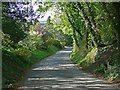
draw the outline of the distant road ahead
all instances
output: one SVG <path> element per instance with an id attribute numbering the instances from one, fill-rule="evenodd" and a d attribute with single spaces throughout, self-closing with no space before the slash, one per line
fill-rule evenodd
<path id="1" fill-rule="evenodd" d="M 60 51 L 59 51 L 55 54 L 41 61 L 32 67 L 32 68 L 27 74 L 23 82 L 23 85 L 17 89 L 20 90 L 118 90 L 120 89 L 115 89 L 112 85 L 102 80 L 95 78 L 94 76 L 84 72 L 76 67 L 75 66 L 70 60 L 69 56 L 71 52 L 72 48 L 68 47 L 66 47 L 66 48 Z"/>

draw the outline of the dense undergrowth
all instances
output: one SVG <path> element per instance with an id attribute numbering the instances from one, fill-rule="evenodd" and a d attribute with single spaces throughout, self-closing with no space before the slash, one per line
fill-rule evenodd
<path id="1" fill-rule="evenodd" d="M 111 81 L 115 81 L 120 83 L 120 27 L 120 3 L 118 2 L 103 3 L 95 2 L 97 3 L 89 2 L 54 2 L 39 4 L 41 3 L 34 3 L 40 6 L 37 11 L 34 11 L 34 7 L 32 4 L 19 2 L 14 3 L 4 2 L 2 5 L 2 27 L 3 39 L 2 43 L 3 53 L 3 84 L 11 84 L 17 81 L 13 78 L 19 78 L 20 74 L 24 73 L 25 67 L 27 68 L 35 62 L 37 62 L 38 58 L 43 58 L 51 54 L 51 51 L 55 49 L 54 46 L 60 48 L 64 47 L 66 45 L 71 45 L 73 42 L 73 51 L 71 55 L 71 59 L 76 63 L 80 65 L 85 70 L 103 77 L 104 78 Z M 52 8 L 56 8 L 53 11 L 55 15 L 49 16 L 47 20 L 45 25 L 38 22 L 38 17 L 51 9 Z M 23 6 L 25 5 L 29 6 L 26 8 Z M 34 18 L 31 16 L 35 16 Z"/>
<path id="2" fill-rule="evenodd" d="M 18 80 L 21 80 L 25 73 L 27 69 L 31 67 L 31 65 L 32 65 L 37 62 L 46 57 L 54 53 L 59 50 L 60 50 L 60 48 L 53 46 L 48 47 L 50 48 L 45 49 L 37 50 L 39 49 L 33 50 L 28 50 L 24 48 L 21 48 L 21 51 L 20 49 L 18 53 L 18 50 L 11 51 L 3 50 L 2 54 L 3 56 L 3 60 L 4 60 L 2 64 L 3 70 L 3 74 L 2 72 L 3 78 L 2 76 L 3 80 L 2 84 L 3 88 L 10 88 L 14 86 L 17 81 L 18 83 Z"/>
<path id="3" fill-rule="evenodd" d="M 86 50 L 85 52 L 85 49 L 80 49 L 80 50 L 76 52 L 75 53 L 74 49 L 71 55 L 71 60 L 76 63 L 81 67 L 82 67 L 82 69 L 96 75 L 101 78 L 107 80 L 111 82 L 113 82 L 119 86 L 120 84 L 120 64 L 119 60 L 120 60 L 118 51 L 116 47 L 111 46 L 107 46 L 102 48 L 97 48 L 95 47 L 89 51 Z"/>
<path id="4" fill-rule="evenodd" d="M 61 44 L 60 41 L 57 40 L 52 38 L 53 39 L 47 37 L 49 37 L 48 35 L 43 37 L 43 36 L 36 34 L 29 35 L 27 36 L 21 41 L 16 44 L 13 44 L 13 42 L 10 37 L 6 37 L 8 36 L 7 34 L 3 34 L 2 53 L 2 87 L 4 88 L 8 88 L 15 87 L 17 82 L 22 79 L 23 76 L 24 78 L 24 75 L 27 69 L 28 69 L 34 64 L 42 59 L 51 55 L 57 51 L 63 48 L 65 46 Z"/>
<path id="5" fill-rule="evenodd" d="M 60 30 L 56 28 L 52 28 L 53 24 L 51 24 L 49 19 L 45 22 L 47 23 L 42 23 L 37 20 L 38 17 L 32 6 L 31 7 L 29 3 L 18 2 L 14 3 L 15 2 L 3 2 L 2 5 L 2 30 L 0 33 L 2 36 L 2 45 L 0 45 L 0 50 L 2 47 L 2 88 L 9 89 L 16 86 L 16 83 L 24 77 L 26 70 L 27 70 L 34 64 L 42 59 L 51 55 L 57 51 L 61 49 L 66 45 L 68 45 L 72 43 L 72 39 L 70 35 L 65 34 Z M 29 20 L 26 19 L 26 15 L 27 17 L 29 16 L 32 18 Z M 31 15 L 37 17 L 33 19 L 31 16 Z M 26 5 L 29 7 L 24 7 L 24 5 Z M 20 4 L 20 8 L 19 6 Z"/>

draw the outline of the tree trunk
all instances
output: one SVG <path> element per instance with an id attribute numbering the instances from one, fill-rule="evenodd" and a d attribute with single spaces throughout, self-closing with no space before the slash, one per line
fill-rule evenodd
<path id="1" fill-rule="evenodd" d="M 81 6 L 80 2 L 77 2 L 78 10 L 83 14 L 83 18 L 86 22 L 86 24 L 87 22 L 91 33 L 93 36 L 95 42 L 98 47 L 100 44 L 100 40 L 101 42 L 100 38 L 101 39 L 99 34 L 96 30 L 92 28 L 94 26 L 92 25 L 93 21 L 92 23 L 86 14 L 83 7 Z M 91 15 L 91 17 L 92 17 L 92 16 Z"/>
<path id="2" fill-rule="evenodd" d="M 66 10 L 66 15 L 69 22 L 73 29 L 73 37 L 75 41 L 75 43 L 77 46 L 78 48 L 79 46 L 79 42 L 78 42 L 76 34 L 74 25 L 73 24 L 70 19 L 69 15 L 68 14 Z"/>

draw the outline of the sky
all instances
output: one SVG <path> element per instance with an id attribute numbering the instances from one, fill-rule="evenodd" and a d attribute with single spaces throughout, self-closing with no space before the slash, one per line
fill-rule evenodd
<path id="1" fill-rule="evenodd" d="M 48 17 L 52 15 L 52 12 L 51 11 L 47 11 L 44 17 L 43 18 L 39 18 L 39 21 L 46 21 Z"/>
<path id="2" fill-rule="evenodd" d="M 49 10 L 45 13 L 44 17 L 37 19 L 42 22 L 47 20 L 48 17 L 52 15 L 52 11 L 50 10 Z M 34 5 L 34 8 L 32 8 L 36 11 L 39 7 L 38 5 Z M 32 6 L 35 2 L 35 0 L 32 0 Z"/>

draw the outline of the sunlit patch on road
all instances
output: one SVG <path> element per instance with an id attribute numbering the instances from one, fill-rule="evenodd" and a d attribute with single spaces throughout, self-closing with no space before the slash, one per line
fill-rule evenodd
<path id="1" fill-rule="evenodd" d="M 49 57 L 42 61 L 38 64 L 33 67 L 31 72 L 29 73 L 25 79 L 24 84 L 20 87 L 18 88 L 21 90 L 27 89 L 28 90 L 61 90 L 97 90 L 95 89 L 102 90 L 114 90 L 114 86 L 113 88 L 112 84 L 106 82 L 102 80 L 100 80 L 96 78 L 92 75 L 84 72 L 83 71 L 78 69 L 70 60 L 69 55 L 71 52 L 71 48 L 66 48 L 63 50 L 58 52 L 54 55 Z"/>

